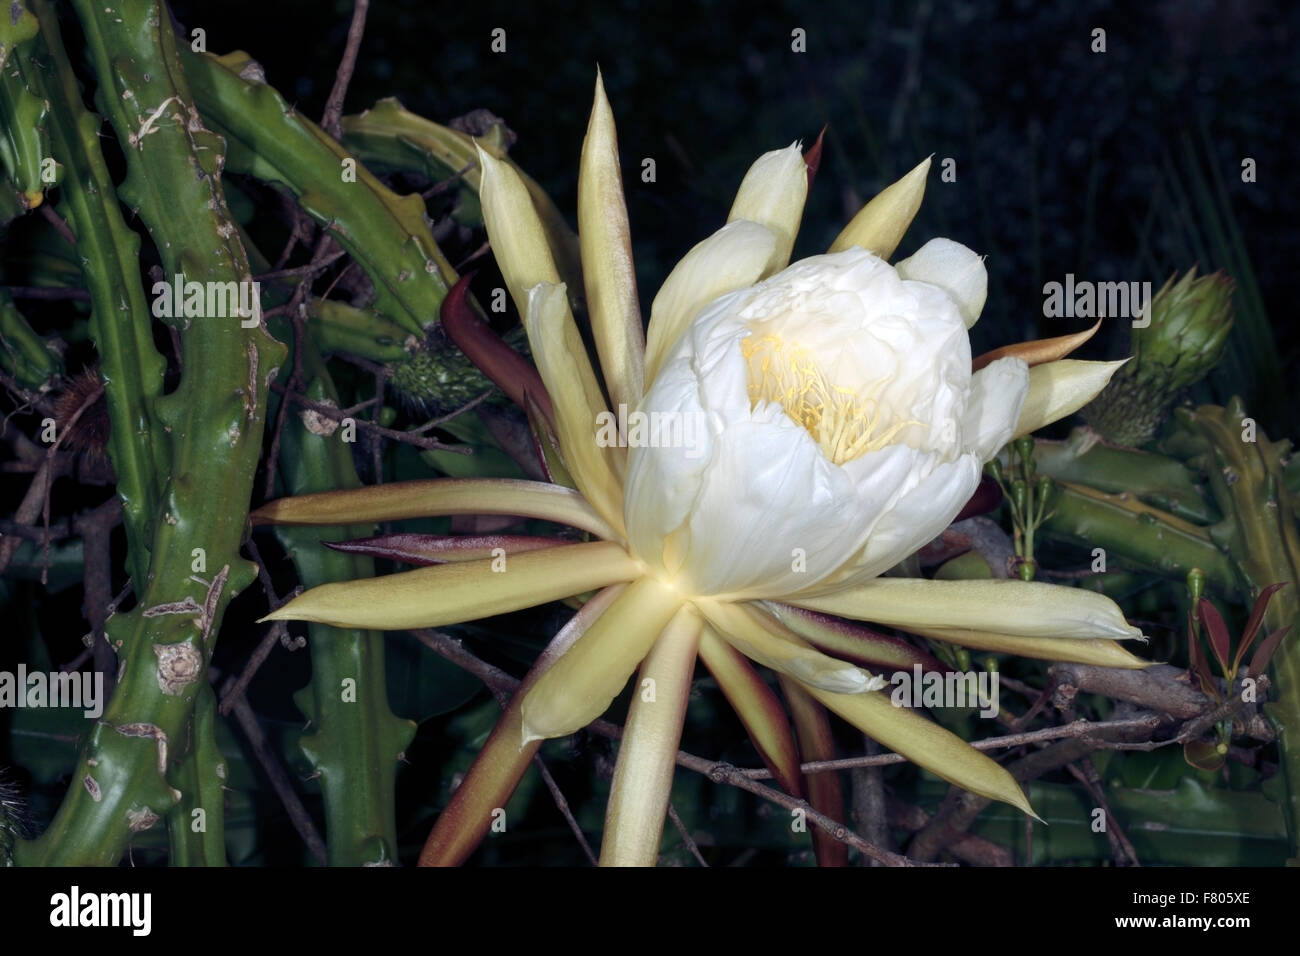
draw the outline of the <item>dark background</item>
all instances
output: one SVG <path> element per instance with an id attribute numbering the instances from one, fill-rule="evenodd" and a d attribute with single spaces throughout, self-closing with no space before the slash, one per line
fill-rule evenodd
<path id="1" fill-rule="evenodd" d="M 519 137 L 512 153 L 573 219 L 578 161 L 598 62 L 617 118 L 643 300 L 647 303 L 676 258 L 723 222 L 734 190 L 755 156 L 827 129 L 827 149 L 796 248 L 795 258 L 821 252 L 860 203 L 929 153 L 936 154 L 925 205 L 898 254 L 905 255 L 936 234 L 950 236 L 989 256 L 990 301 L 973 340 L 977 351 L 1014 339 L 1074 331 L 1079 321 L 1042 319 L 1043 283 L 1066 278 L 1160 282 L 1176 269 L 1232 265 L 1212 240 L 1235 223 L 1276 342 L 1274 353 L 1236 332 L 1241 359 L 1269 363 L 1255 375 L 1219 376 L 1212 400 L 1242 389 L 1262 424 L 1290 432 L 1285 390 L 1256 391 L 1252 378 L 1290 377 L 1296 350 L 1291 281 L 1298 248 L 1295 131 L 1300 128 L 1300 5 L 1262 2 L 919 2 L 649 3 L 377 2 L 373 4 L 345 109 L 353 113 L 390 94 L 418 113 L 443 122 L 482 106 L 503 117 Z M 346 35 L 351 2 L 173 3 L 186 30 L 203 26 L 211 52 L 243 48 L 263 62 L 270 82 L 309 115 L 320 117 Z M 1122 334 L 1091 346 L 1091 358 L 1124 350 Z M 957 160 L 957 182 L 941 183 L 937 166 L 945 156 Z M 656 158 L 658 182 L 640 183 L 640 161 Z M 1217 223 L 1198 204 L 1198 182 L 1217 205 Z M 1241 182 L 1242 158 L 1257 161 L 1257 182 Z M 791 52 L 791 30 L 806 30 L 807 53 Z M 506 53 L 489 50 L 494 27 L 506 30 Z M 1095 28 L 1106 30 L 1106 53 L 1091 52 Z"/>

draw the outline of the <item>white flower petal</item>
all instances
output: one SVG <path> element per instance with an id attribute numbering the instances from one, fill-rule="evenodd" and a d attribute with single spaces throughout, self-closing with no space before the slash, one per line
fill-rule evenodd
<path id="1" fill-rule="evenodd" d="M 965 455 L 955 461 L 938 464 L 918 483 L 890 505 L 873 528 L 862 551 L 843 570 L 847 573 L 836 577 L 837 583 L 866 580 L 886 571 L 941 533 L 970 498 L 978 484 L 982 464 L 972 455 Z"/>
<path id="2" fill-rule="evenodd" d="M 770 420 L 731 424 L 716 440 L 709 468 L 704 473 L 686 528 L 683 585 L 695 594 L 745 593 L 754 596 L 769 596 L 794 591 L 834 572 L 846 555 L 854 551 L 863 535 L 858 526 L 845 519 L 845 508 L 856 503 L 855 487 L 843 470 L 827 462 L 807 432 L 773 409 Z"/>
<path id="3" fill-rule="evenodd" d="M 1024 360 L 1008 357 L 993 362 L 973 375 L 965 415 L 962 422 L 963 441 L 980 462 L 989 461 L 1013 435 L 1028 393 L 1030 372 Z"/>
<path id="4" fill-rule="evenodd" d="M 987 272 L 982 258 L 964 245 L 945 238 L 936 238 L 929 241 L 911 256 L 896 263 L 897 272 L 905 279 L 927 282 L 944 290 L 958 306 L 967 328 L 972 327 L 978 319 L 986 300 L 988 280 Z"/>
<path id="5" fill-rule="evenodd" d="M 876 574 L 931 539 L 965 503 L 977 482 L 981 461 L 969 450 L 966 433 L 971 376 L 968 334 L 955 302 L 934 284 L 900 279 L 893 267 L 863 249 L 806 259 L 764 282 L 722 296 L 702 308 L 667 357 L 638 411 L 649 416 L 693 418 L 690 447 L 632 447 L 628 461 L 624 514 L 632 551 L 658 573 L 674 576 L 683 593 L 749 598 L 782 596 L 837 578 L 846 565 Z M 756 360 L 750 340 L 773 352 Z M 1003 384 L 997 371 L 988 381 Z"/>

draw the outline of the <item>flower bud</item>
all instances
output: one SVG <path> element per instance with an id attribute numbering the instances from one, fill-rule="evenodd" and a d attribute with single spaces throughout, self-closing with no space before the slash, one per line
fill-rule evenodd
<path id="1" fill-rule="evenodd" d="M 1148 325 L 1131 329 L 1133 360 L 1117 373 L 1104 391 L 1084 410 L 1085 419 L 1107 440 L 1136 447 L 1152 440 L 1181 392 L 1206 376 L 1221 359 L 1233 321 L 1233 280 L 1221 272 L 1198 278 L 1194 267 L 1176 282 L 1172 276 L 1150 302 L 1147 313 Z"/>

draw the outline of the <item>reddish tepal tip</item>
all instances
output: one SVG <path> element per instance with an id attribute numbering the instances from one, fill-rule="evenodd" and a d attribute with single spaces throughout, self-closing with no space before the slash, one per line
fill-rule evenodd
<path id="1" fill-rule="evenodd" d="M 827 127 L 823 126 L 815 142 L 804 154 L 804 160 L 807 168 L 808 186 L 811 190 L 821 161 L 824 137 Z"/>

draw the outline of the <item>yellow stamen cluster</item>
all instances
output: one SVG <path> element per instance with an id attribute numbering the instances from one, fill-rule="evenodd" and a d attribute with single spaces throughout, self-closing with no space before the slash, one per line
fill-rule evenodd
<path id="1" fill-rule="evenodd" d="M 875 397 L 885 382 L 878 382 L 865 397 L 852 388 L 831 383 L 808 351 L 775 335 L 750 335 L 741 342 L 741 351 L 749 366 L 748 393 L 752 408 L 763 402 L 777 402 L 792 420 L 806 429 L 818 443 L 824 455 L 834 464 L 842 464 L 890 444 L 900 431 L 918 422 L 914 420 L 897 421 L 882 429 L 882 410 Z"/>

